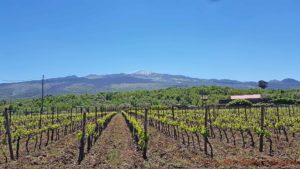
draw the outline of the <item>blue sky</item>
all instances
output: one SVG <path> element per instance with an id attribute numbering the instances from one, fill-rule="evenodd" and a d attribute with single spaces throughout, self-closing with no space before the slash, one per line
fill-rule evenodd
<path id="1" fill-rule="evenodd" d="M 83 76 L 90 74 L 130 73 L 142 69 L 162 73 L 179 74 L 202 78 L 233 79 L 245 81 L 264 79 L 266 80 L 281 79 L 288 77 L 300 80 L 300 0 L 164 0 L 50 0 L 1 0 L 0 5 L 0 82 L 4 80 L 24 80 L 39 79 L 43 73 L 47 78 L 71 75 Z"/>

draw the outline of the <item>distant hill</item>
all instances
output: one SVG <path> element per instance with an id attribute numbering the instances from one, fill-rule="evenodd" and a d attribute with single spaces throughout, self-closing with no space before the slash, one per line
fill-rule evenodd
<path id="1" fill-rule="evenodd" d="M 120 91 L 143 90 L 151 90 L 172 87 L 189 87 L 206 85 L 209 86 L 222 86 L 236 88 L 257 88 L 257 82 L 242 82 L 234 80 L 222 79 L 223 80 L 211 79 L 201 79 L 178 75 L 174 75 L 154 73 L 146 71 L 138 71 L 131 74 L 123 74 L 97 75 L 93 74 L 83 77 L 71 76 L 59 78 L 47 79 L 45 81 L 45 93 L 48 95 L 75 94 L 94 93 L 108 91 Z M 0 84 L 0 99 L 10 99 L 39 97 L 41 93 L 41 83 L 40 79 L 35 81 L 31 81 L 15 83 L 6 83 Z M 281 81 L 275 80 L 269 81 L 269 88 L 274 89 L 300 89 L 300 82 L 293 79 L 285 79 Z"/>

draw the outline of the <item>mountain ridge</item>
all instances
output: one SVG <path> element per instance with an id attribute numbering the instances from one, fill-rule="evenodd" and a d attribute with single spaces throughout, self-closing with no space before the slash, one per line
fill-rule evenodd
<path id="1" fill-rule="evenodd" d="M 143 70 L 128 74 L 123 73 L 102 75 L 92 74 L 81 77 L 74 75 L 49 79 L 45 79 L 45 90 L 47 95 L 76 94 L 90 93 L 93 94 L 98 92 L 117 91 L 147 90 L 164 89 L 162 88 L 176 87 L 181 88 L 199 86 L 219 86 L 235 88 L 257 88 L 257 82 L 250 81 L 244 82 L 228 79 L 203 79 L 190 77 L 182 75 L 174 75 L 157 73 Z M 12 83 L 0 83 L 0 99 L 7 99 L 30 98 L 39 97 L 41 89 L 41 80 L 33 80 L 29 81 Z M 282 80 L 273 80 L 269 81 L 269 89 L 300 89 L 300 81 L 291 78 L 287 78 Z"/>

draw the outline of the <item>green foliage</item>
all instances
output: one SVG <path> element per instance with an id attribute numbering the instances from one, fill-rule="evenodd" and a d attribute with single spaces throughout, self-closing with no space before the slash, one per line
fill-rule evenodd
<path id="1" fill-rule="evenodd" d="M 94 121 L 87 123 L 86 125 L 85 132 L 85 136 L 86 138 L 93 135 L 97 131 L 96 128 L 97 126 Z M 113 117 L 116 113 L 117 112 L 113 112 L 106 114 L 104 117 L 97 119 L 97 123 L 99 126 L 97 127 L 103 127 L 106 122 Z M 82 131 L 78 131 L 76 135 L 78 140 L 80 140 L 81 139 L 83 135 L 82 136 Z M 93 116 L 93 114 L 89 115 L 92 116 Z M 79 121 L 81 120 L 83 119 L 79 119 Z"/>
<path id="2" fill-rule="evenodd" d="M 82 131 L 78 131 L 76 134 L 76 136 L 77 140 L 81 140 L 82 136 Z"/>
<path id="3" fill-rule="evenodd" d="M 255 131 L 257 135 L 261 136 L 265 136 L 266 138 L 270 138 L 272 134 L 271 132 L 265 129 L 263 131 L 262 129 L 257 127 L 257 128 L 254 129 L 254 131 Z"/>
<path id="4" fill-rule="evenodd" d="M 136 119 L 133 117 L 129 116 L 126 112 L 122 112 L 123 115 L 126 119 L 133 127 L 137 132 L 138 138 L 139 138 L 138 143 L 140 149 L 143 149 L 144 146 L 146 146 L 146 143 L 149 139 L 149 135 L 145 133 L 145 131 L 143 125 L 141 121 Z"/>
<path id="5" fill-rule="evenodd" d="M 252 106 L 252 103 L 250 101 L 246 100 L 239 99 L 241 100 L 234 100 L 228 103 L 227 106 L 230 107 L 247 107 Z"/>
<path id="6" fill-rule="evenodd" d="M 120 105 L 127 105 L 136 106 L 142 103 L 158 106 L 173 106 L 171 105 L 190 106 L 192 105 L 197 106 L 203 105 L 199 95 L 204 94 L 208 95 L 207 105 L 213 105 L 218 104 L 219 99 L 228 99 L 232 95 L 257 94 L 261 94 L 272 99 L 284 98 L 297 99 L 299 100 L 300 96 L 300 90 L 261 90 L 257 88 L 253 89 L 237 89 L 225 87 L 209 86 L 200 86 L 202 87 L 182 88 L 171 88 L 149 91 L 140 91 L 118 92 L 99 93 L 94 95 L 87 94 L 77 95 L 72 94 L 59 96 L 45 96 L 44 104 L 45 110 L 50 110 L 51 106 L 55 109 L 64 110 L 69 109 L 72 107 L 81 106 L 85 107 L 92 106 L 104 107 L 102 106 L 110 107 Z M 15 100 L 12 104 L 14 110 L 23 113 L 31 111 L 35 112 L 39 112 L 41 104 L 41 99 L 23 99 L 19 100 Z M 0 110 L 9 106 L 7 101 L 2 100 L 0 106 Z"/>
<path id="7" fill-rule="evenodd" d="M 277 105 L 283 105 L 281 104 L 287 105 L 291 105 L 297 103 L 297 100 L 293 99 L 285 98 L 278 98 L 280 99 L 275 99 L 274 98 L 273 103 Z"/>
<path id="8" fill-rule="evenodd" d="M 264 81 L 265 80 L 260 80 L 258 83 L 258 87 L 260 87 L 262 89 L 266 89 L 268 86 L 268 82 Z"/>
<path id="9" fill-rule="evenodd" d="M 96 128 L 96 124 L 92 123 L 88 123 L 90 124 L 87 124 L 86 129 L 86 137 L 91 136 L 93 134 L 94 134 Z"/>
<path id="10" fill-rule="evenodd" d="M 258 104 L 253 104 L 253 106 L 260 107 L 262 106 L 269 107 L 276 105 L 273 103 L 256 103 Z"/>

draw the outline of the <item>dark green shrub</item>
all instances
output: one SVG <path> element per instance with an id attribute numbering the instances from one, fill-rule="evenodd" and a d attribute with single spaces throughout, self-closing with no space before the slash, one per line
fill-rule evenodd
<path id="1" fill-rule="evenodd" d="M 250 101 L 246 100 L 239 99 L 241 100 L 234 100 L 228 103 L 227 106 L 230 107 L 248 107 L 252 106 L 252 103 Z"/>
<path id="2" fill-rule="evenodd" d="M 298 102 L 294 99 L 284 98 L 281 98 L 273 100 L 273 103 L 277 105 L 290 105 L 295 104 Z"/>

